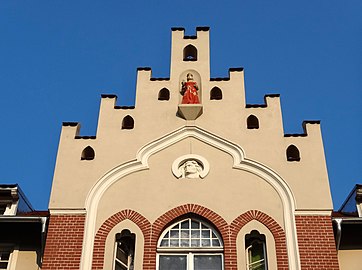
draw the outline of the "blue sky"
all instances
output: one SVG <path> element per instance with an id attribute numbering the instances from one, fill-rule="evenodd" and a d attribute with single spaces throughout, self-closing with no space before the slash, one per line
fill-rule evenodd
<path id="1" fill-rule="evenodd" d="M 362 0 L 341 1 L 329 0 L 303 1 L 236 0 L 226 1 L 97 1 L 1 0 L 0 5 L 0 119 L 1 126 L 0 141 L 0 183 L 19 183 L 36 209 L 47 209 L 61 125 L 65 121 L 76 121 L 82 124 L 81 135 L 95 135 L 101 94 L 113 93 L 118 95 L 118 105 L 133 105 L 136 79 L 136 67 L 150 66 L 154 77 L 169 77 L 171 27 L 178 26 L 186 28 L 186 34 L 194 35 L 196 26 L 210 26 L 211 60 L 211 72 L 213 77 L 227 77 L 229 67 L 245 67 L 247 103 L 262 103 L 265 94 L 280 93 L 281 97 L 285 133 L 302 133 L 302 120 L 321 120 L 322 131 L 334 205 L 337 209 L 354 185 L 362 182 L 361 134 L 362 128 Z"/>

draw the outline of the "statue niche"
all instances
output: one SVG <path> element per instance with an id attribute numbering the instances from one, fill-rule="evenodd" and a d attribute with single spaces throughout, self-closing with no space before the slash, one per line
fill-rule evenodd
<path id="1" fill-rule="evenodd" d="M 197 71 L 193 70 L 185 70 L 180 76 L 180 86 L 179 90 L 180 96 L 177 115 L 182 118 L 186 120 L 194 120 L 198 118 L 203 113 L 202 98 L 201 79 L 200 75 Z"/>
<path id="2" fill-rule="evenodd" d="M 200 104 L 198 93 L 199 88 L 197 82 L 194 81 L 192 73 L 187 73 L 186 77 L 187 81 L 185 83 L 184 79 L 181 83 L 181 90 L 180 92 L 183 97 L 182 98 L 181 104 Z"/>

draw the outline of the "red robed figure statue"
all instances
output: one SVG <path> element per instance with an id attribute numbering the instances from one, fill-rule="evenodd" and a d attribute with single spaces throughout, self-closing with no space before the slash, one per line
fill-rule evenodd
<path id="1" fill-rule="evenodd" d="M 188 73 L 187 76 L 187 82 L 183 81 L 181 84 L 182 84 L 181 93 L 183 96 L 181 104 L 198 104 L 200 103 L 198 95 L 198 88 L 197 83 L 193 81 L 193 75 L 190 73 Z"/>

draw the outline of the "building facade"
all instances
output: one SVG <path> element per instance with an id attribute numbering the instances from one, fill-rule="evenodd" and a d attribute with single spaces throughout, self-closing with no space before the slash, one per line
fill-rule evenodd
<path id="1" fill-rule="evenodd" d="M 170 78 L 154 78 L 150 68 L 138 68 L 135 107 L 118 106 L 116 95 L 102 95 L 96 136 L 79 136 L 80 124 L 71 122 L 63 123 L 49 205 L 50 219 L 42 269 L 101 269 L 188 270 L 207 269 L 211 270 L 278 269 L 304 270 L 311 269 L 339 269 L 337 254 L 332 225 L 331 214 L 333 210 L 319 121 L 304 121 L 302 134 L 284 134 L 279 95 L 266 95 L 264 104 L 247 104 L 245 100 L 244 73 L 243 68 L 230 68 L 227 78 L 210 78 L 209 27 L 197 27 L 195 36 L 185 36 L 183 28 L 172 28 Z"/>
<path id="2" fill-rule="evenodd" d="M 46 230 L 48 215 L 48 211 L 35 211 L 26 197 L 18 185 L 14 184 L 7 185 L 1 184 L 0 189 L 0 269 L 15 270 L 36 270 L 41 269 L 42 261 L 42 256 L 44 248 Z"/>

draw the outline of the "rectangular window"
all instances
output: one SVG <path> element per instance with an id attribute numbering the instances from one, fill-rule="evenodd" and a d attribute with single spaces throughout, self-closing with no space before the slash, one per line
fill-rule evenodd
<path id="1" fill-rule="evenodd" d="M 10 260 L 10 258 L 12 250 L 9 248 L 0 247 L 0 268 L 1 270 L 6 269 L 8 269 L 9 264 Z"/>
<path id="2" fill-rule="evenodd" d="M 222 269 L 222 256 L 220 255 L 194 255 L 194 270 L 218 270 Z"/>
<path id="3" fill-rule="evenodd" d="M 187 256 L 185 255 L 160 255 L 159 260 L 159 270 L 186 270 L 187 268 Z"/>

